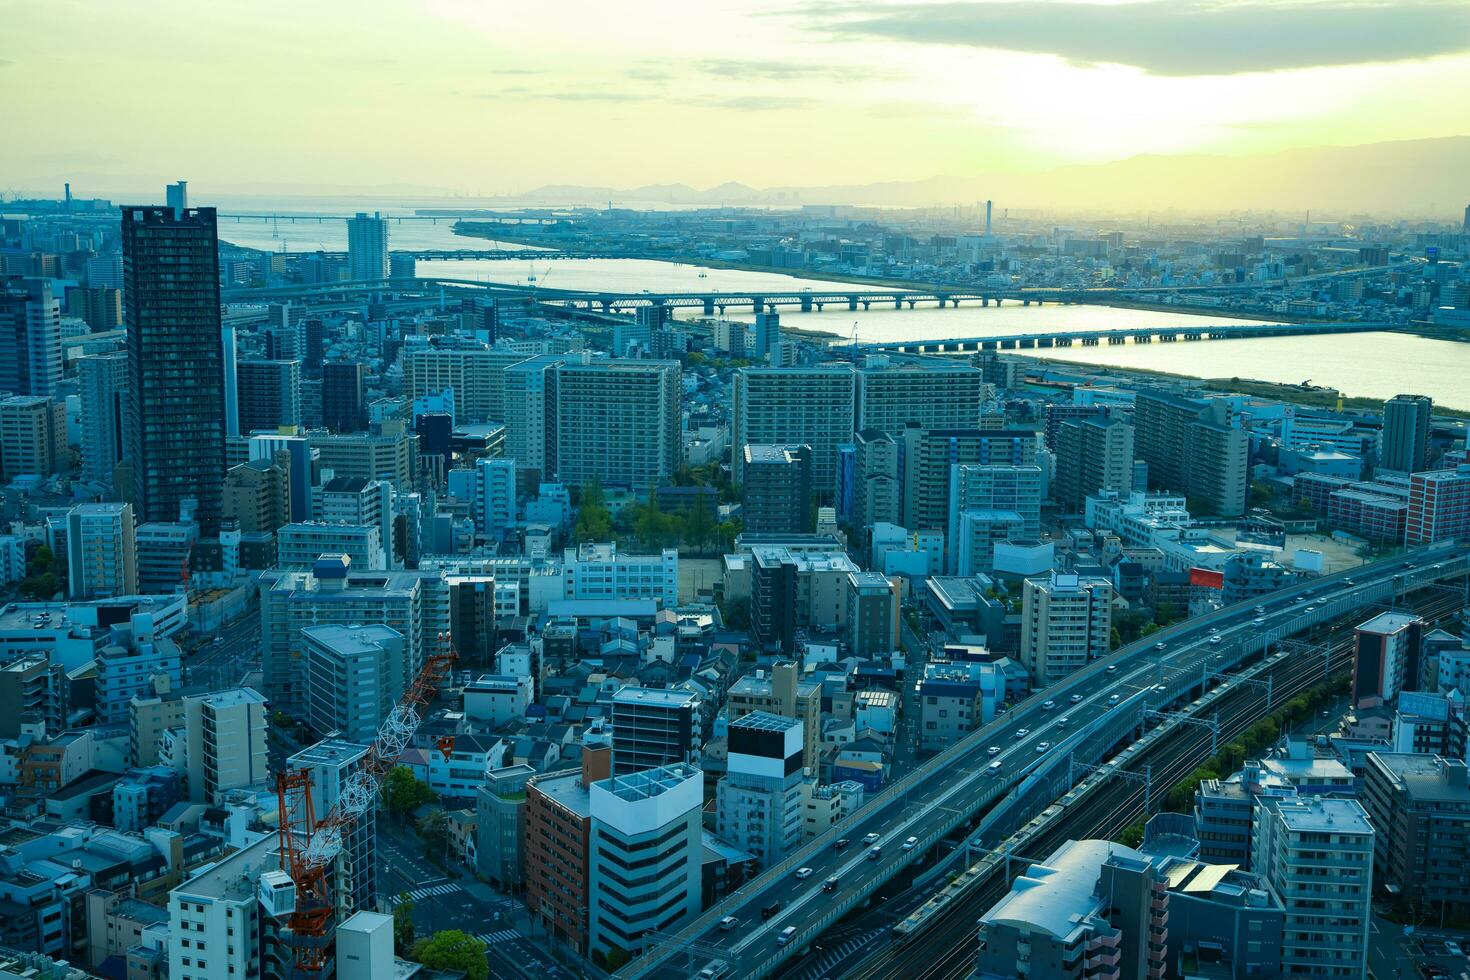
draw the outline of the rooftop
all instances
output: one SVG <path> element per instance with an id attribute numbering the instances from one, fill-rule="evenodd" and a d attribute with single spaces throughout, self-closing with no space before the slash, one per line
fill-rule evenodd
<path id="1" fill-rule="evenodd" d="M 1419 617 L 1412 613 L 1391 611 L 1382 613 L 1357 627 L 1358 631 L 1386 634 L 1396 633 L 1419 621 Z"/>
<path id="2" fill-rule="evenodd" d="M 1464 762 L 1425 754 L 1374 752 L 1368 756 L 1368 766 L 1376 766 L 1388 776 L 1412 803 L 1447 803 L 1470 804 L 1470 788 L 1467 784 L 1467 770 Z"/>
<path id="3" fill-rule="evenodd" d="M 1373 834 L 1373 829 L 1362 806 L 1354 799 L 1311 797 L 1296 797 L 1264 800 L 1263 804 L 1272 807 L 1280 816 L 1287 829 L 1293 832 L 1328 832 L 1369 835 Z"/>
<path id="4" fill-rule="evenodd" d="M 1115 855 L 1145 864 L 1150 860 L 1139 852 L 1119 844 L 1100 840 L 1068 841 L 1050 855 L 1046 864 L 1034 864 L 1012 884 L 1012 890 L 982 917 L 983 922 L 1002 922 L 1042 932 L 1064 939 L 1077 931 L 1087 919 L 1098 911 L 1100 901 L 1095 894 L 1102 864 Z"/>
<path id="5" fill-rule="evenodd" d="M 676 764 L 613 777 L 599 785 L 620 799 L 630 802 L 654 798 L 676 788 L 692 778 L 703 779 L 701 771 L 683 763 Z"/>
<path id="6" fill-rule="evenodd" d="M 805 724 L 801 719 L 785 717 L 762 711 L 754 711 L 730 723 L 730 728 L 744 728 L 764 731 L 783 732 L 794 727 L 801 727 Z"/>

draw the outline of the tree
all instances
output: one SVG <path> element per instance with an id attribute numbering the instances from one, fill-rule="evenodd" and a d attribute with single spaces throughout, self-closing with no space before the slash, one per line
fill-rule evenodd
<path id="1" fill-rule="evenodd" d="M 415 928 L 412 915 L 415 906 L 412 900 L 408 898 L 407 893 L 401 893 L 399 897 L 399 902 L 393 909 L 393 931 L 395 951 L 400 955 L 408 955 L 413 947 L 415 939 Z"/>
<path id="2" fill-rule="evenodd" d="M 487 980 L 489 971 L 486 956 L 486 944 L 460 930 L 443 930 L 416 943 L 413 948 L 412 958 L 418 962 L 433 969 L 464 972 L 471 980 Z"/>
<path id="3" fill-rule="evenodd" d="M 593 480 L 584 485 L 580 494 L 573 534 L 576 542 L 608 540 L 611 536 L 612 528 L 612 515 L 605 502 L 605 498 L 599 481 Z"/>
<path id="4" fill-rule="evenodd" d="M 435 800 L 436 796 L 426 783 L 416 777 L 408 767 L 399 765 L 393 768 L 384 779 L 382 786 L 382 799 L 389 814 L 400 821 L 417 808 Z"/>
<path id="5" fill-rule="evenodd" d="M 443 855 L 448 839 L 448 821 L 444 810 L 436 808 L 421 816 L 416 823 L 416 830 L 423 841 L 426 855 L 433 856 Z"/>
<path id="6" fill-rule="evenodd" d="M 696 501 L 685 522 L 684 536 L 687 542 L 696 549 L 703 549 L 708 543 L 715 530 L 715 522 L 710 510 L 702 499 Z"/>
<path id="7" fill-rule="evenodd" d="M 1141 823 L 1135 823 L 1125 828 L 1121 833 L 1118 840 L 1124 845 L 1129 847 L 1136 848 L 1142 843 L 1144 836 L 1144 825 Z"/>

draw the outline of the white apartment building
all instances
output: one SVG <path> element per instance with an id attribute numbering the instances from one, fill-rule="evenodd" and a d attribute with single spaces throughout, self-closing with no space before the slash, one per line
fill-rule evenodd
<path id="1" fill-rule="evenodd" d="M 1048 577 L 1026 579 L 1023 588 L 1023 617 L 1020 659 L 1030 675 L 1033 688 L 1045 687 L 1108 653 L 1110 648 L 1113 588 L 1107 579 L 1054 572 Z"/>
<path id="2" fill-rule="evenodd" d="M 184 721 L 187 771 L 190 800 L 218 805 L 227 791 L 238 788 L 264 786 L 268 777 L 266 739 L 266 699 L 248 686 L 186 699 Z"/>
<path id="3" fill-rule="evenodd" d="M 75 506 L 67 514 L 68 593 L 72 600 L 96 599 L 135 594 L 137 589 L 136 537 L 132 505 L 124 503 L 94 503 Z"/>
<path id="4" fill-rule="evenodd" d="M 404 676 L 405 641 L 403 635 L 385 624 L 309 626 L 300 632 L 304 643 L 307 720 L 317 732 L 338 731 L 344 738 L 357 742 L 371 742 L 382 720 L 394 705 L 395 680 Z"/>
<path id="5" fill-rule="evenodd" d="M 615 543 L 589 543 L 564 551 L 563 560 L 564 598 L 581 600 L 594 599 L 650 599 L 660 601 L 664 607 L 674 607 L 678 600 L 678 555 L 676 549 L 664 549 L 661 554 L 644 556 L 619 554 Z"/>
<path id="6" fill-rule="evenodd" d="M 173 980 L 220 980 L 224 978 L 248 979 L 262 975 L 262 961 L 267 944 L 263 909 L 258 899 L 260 875 L 279 871 L 280 861 L 276 834 L 264 836 L 179 885 L 169 893 L 169 977 Z"/>
<path id="7" fill-rule="evenodd" d="M 812 486 L 818 494 L 829 494 L 836 486 L 837 446 L 850 441 L 855 428 L 856 390 L 855 373 L 847 363 L 799 368 L 744 368 L 735 373 L 733 394 L 732 439 L 735 484 L 743 483 L 743 448 L 746 444 L 809 445 L 812 452 Z"/>
<path id="8" fill-rule="evenodd" d="M 627 486 L 640 493 L 669 481 L 681 463 L 681 370 L 677 360 L 597 360 L 561 366 L 557 379 L 556 472 L 559 480 L 570 486 L 580 486 L 591 481 Z"/>

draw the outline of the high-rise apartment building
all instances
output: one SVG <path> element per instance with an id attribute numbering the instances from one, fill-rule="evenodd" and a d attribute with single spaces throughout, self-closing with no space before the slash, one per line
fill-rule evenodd
<path id="1" fill-rule="evenodd" d="M 729 725 L 727 775 L 718 782 L 716 796 L 717 832 L 721 840 L 754 855 L 762 868 L 772 867 L 802 843 L 804 825 L 804 800 L 816 780 L 803 768 L 803 727 L 800 720 L 757 711 L 745 715 Z"/>
<path id="2" fill-rule="evenodd" d="M 953 573 L 967 576 L 992 569 L 994 545 L 999 541 L 1038 538 L 1040 531 L 1040 513 L 1043 490 L 1041 467 L 1034 465 L 991 464 L 987 465 L 955 465 L 951 470 L 948 530 L 946 544 L 947 565 Z"/>
<path id="3" fill-rule="evenodd" d="M 61 327 L 60 304 L 53 295 L 50 281 L 45 279 L 28 279 L 13 287 L 0 288 L 0 390 L 15 395 L 53 396 L 62 378 Z"/>
<path id="4" fill-rule="evenodd" d="M 136 537 L 131 505 L 124 503 L 92 503 L 74 506 L 67 514 L 68 595 L 75 601 L 137 594 Z"/>
<path id="5" fill-rule="evenodd" d="M 1375 830 L 1374 872 L 1386 892 L 1396 899 L 1417 905 L 1442 903 L 1456 908 L 1470 901 L 1470 881 L 1465 873 L 1470 864 L 1470 788 L 1467 784 L 1467 768 L 1464 760 L 1423 754 L 1373 752 L 1365 758 L 1362 803 Z"/>
<path id="6" fill-rule="evenodd" d="M 369 807 L 344 831 L 341 848 L 333 861 L 334 876 L 332 894 L 339 922 L 360 910 L 371 909 L 377 900 L 376 809 Z M 363 766 L 368 750 L 367 745 L 343 738 L 327 738 L 303 749 L 287 758 L 287 769 L 294 771 L 308 771 L 314 813 L 319 819 L 341 800 L 344 784 Z"/>
<path id="7" fill-rule="evenodd" d="M 1317 796 L 1279 798 L 1259 796 L 1253 810 L 1251 870 L 1266 880 L 1281 898 L 1285 911 L 1282 948 L 1283 975 L 1296 978 L 1365 977 L 1371 909 L 1375 831 L 1358 800 Z"/>
<path id="8" fill-rule="evenodd" d="M 779 313 L 774 310 L 762 310 L 755 314 L 753 331 L 754 335 L 754 349 L 748 352 L 750 359 L 766 362 L 779 367 L 781 336 Z"/>
<path id="9" fill-rule="evenodd" d="M 911 530 L 944 530 L 948 528 L 952 470 L 956 465 L 996 465 L 1031 466 L 1037 464 L 1038 434 L 1029 430 L 943 429 L 933 430 L 908 425 L 900 436 L 901 458 L 900 524 Z"/>
<path id="10" fill-rule="evenodd" d="M 681 370 L 677 361 L 603 359 L 562 365 L 557 372 L 555 473 L 561 482 L 576 487 L 592 481 L 626 486 L 641 492 L 669 481 L 679 469 L 681 458 Z"/>
<path id="11" fill-rule="evenodd" d="M 321 390 L 322 422 L 326 428 L 339 433 L 353 433 L 365 431 L 367 427 L 367 418 L 364 394 L 367 366 L 359 362 L 326 362 L 322 366 L 322 385 Z"/>
<path id="12" fill-rule="evenodd" d="M 475 503 L 474 516 L 477 532 L 490 540 L 497 540 L 516 523 L 517 511 L 516 460 L 502 457 L 476 460 Z"/>
<path id="13" fill-rule="evenodd" d="M 65 295 L 67 315 L 83 320 L 94 331 L 109 331 L 121 328 L 123 321 L 122 292 L 120 288 L 104 286 L 73 286 L 66 289 Z"/>
<path id="14" fill-rule="evenodd" d="M 675 931 L 681 922 L 697 913 L 701 906 L 701 815 L 703 800 L 703 772 L 688 765 L 678 764 L 613 777 L 590 785 L 588 920 L 589 950 L 604 957 L 616 950 L 635 955 L 654 943 L 645 933 Z"/>
<path id="15" fill-rule="evenodd" d="M 355 281 L 387 279 L 389 275 L 388 222 L 377 213 L 371 216 L 359 211 L 353 218 L 347 219 L 348 235 L 348 256 L 349 278 Z"/>
<path id="16" fill-rule="evenodd" d="M 386 424 L 382 433 L 331 434 L 321 430 L 312 430 L 306 438 L 322 469 L 331 469 L 336 476 L 372 480 L 385 480 L 400 488 L 412 487 L 412 454 L 416 437 L 399 427 L 391 432 Z M 293 462 L 292 481 L 309 480 L 311 469 L 304 465 L 299 478 Z M 293 491 L 293 515 L 297 497 Z"/>
<path id="17" fill-rule="evenodd" d="M 747 443 L 781 445 L 808 445 L 812 451 L 813 490 L 822 499 L 830 498 L 835 489 L 838 445 L 851 442 L 855 416 L 855 376 L 850 364 L 835 364 L 812 367 L 792 368 L 744 368 L 735 373 L 732 422 L 732 444 L 735 468 L 734 483 L 744 483 L 743 448 Z"/>
<path id="18" fill-rule="evenodd" d="M 813 532 L 815 518 L 812 452 L 810 446 L 770 445 L 747 443 L 743 446 L 742 516 L 745 532 L 752 533 L 794 534 Z"/>
<path id="19" fill-rule="evenodd" d="M 854 436 L 854 449 L 851 523 L 858 527 L 868 527 L 881 522 L 899 524 L 901 517 L 901 478 L 899 445 L 891 434 L 875 429 L 863 429 Z"/>
<path id="20" fill-rule="evenodd" d="M 1244 514 L 1249 482 L 1249 437 L 1244 430 L 1233 426 L 1227 399 L 1195 399 L 1166 392 L 1145 390 L 1136 394 L 1134 422 L 1135 454 L 1147 464 L 1149 482 L 1153 488 L 1183 493 L 1198 504 L 1203 511 L 1219 517 L 1234 517 Z"/>
<path id="21" fill-rule="evenodd" d="M 81 416 L 81 473 L 84 479 L 110 486 L 113 482 L 115 468 L 123 457 L 127 395 L 128 357 L 124 351 L 83 357 L 76 360 Z"/>
<path id="22" fill-rule="evenodd" d="M 864 657 L 890 653 L 901 649 L 899 641 L 900 617 L 900 591 L 897 579 L 891 581 L 879 571 L 852 572 L 848 575 L 845 616 L 843 634 L 849 648 L 855 656 Z"/>
<path id="23" fill-rule="evenodd" d="M 874 429 L 898 436 L 910 425 L 930 430 L 972 429 L 979 426 L 984 404 L 993 393 L 979 369 L 968 365 L 937 359 L 929 362 L 896 366 L 875 364 L 856 373 L 856 425 L 857 430 Z"/>
<path id="24" fill-rule="evenodd" d="M 1111 624 L 1113 589 L 1107 579 L 1054 572 L 1049 577 L 1025 579 L 1022 598 L 1022 632 L 1020 658 L 1031 678 L 1034 690 L 1045 687 L 1107 654 L 1111 648 Z"/>
<path id="25" fill-rule="evenodd" d="M 22 475 L 47 477 L 65 468 L 67 446 L 64 404 L 39 396 L 14 396 L 0 401 L 0 473 L 6 483 Z"/>
<path id="26" fill-rule="evenodd" d="M 301 387 L 301 364 L 295 360 L 240 360 L 236 366 L 236 392 L 239 430 L 243 435 L 259 430 L 274 430 L 284 426 L 300 426 L 302 422 Z"/>
<path id="27" fill-rule="evenodd" d="M 565 359 L 558 355 L 539 355 L 508 366 L 502 372 L 504 390 L 503 413 L 507 431 L 505 454 L 516 459 L 519 467 L 549 476 L 555 469 L 558 457 L 557 437 L 559 428 L 557 419 L 559 370 Z"/>
<path id="28" fill-rule="evenodd" d="M 632 773 L 674 763 L 692 763 L 698 761 L 700 749 L 699 697 L 690 690 L 658 689 L 627 686 L 617 691 L 612 698 L 612 735 L 614 772 L 618 774 Z"/>
<path id="29" fill-rule="evenodd" d="M 1081 512 L 1086 497 L 1102 490 L 1114 490 L 1125 496 L 1133 490 L 1134 431 L 1132 426 L 1120 420 L 1083 419 L 1063 422 L 1058 428 L 1055 493 L 1056 498 L 1064 512 Z"/>
<path id="30" fill-rule="evenodd" d="M 1369 708 L 1392 702 L 1402 691 L 1417 689 L 1421 673 L 1420 664 L 1423 636 L 1427 629 L 1425 621 L 1412 613 L 1389 611 L 1380 614 L 1356 627 L 1352 690 L 1353 706 Z"/>
<path id="31" fill-rule="evenodd" d="M 282 526 L 291 522 L 288 477 L 283 461 L 255 459 L 231 468 L 226 477 L 223 492 L 223 516 L 238 524 L 238 530 L 246 534 L 273 533 Z"/>
<path id="32" fill-rule="evenodd" d="M 307 627 L 301 631 L 305 654 L 306 720 L 318 733 L 337 732 L 353 742 L 372 742 L 381 723 L 396 702 L 389 698 L 403 675 L 404 637 L 389 626 L 369 623 Z"/>
<path id="33" fill-rule="evenodd" d="M 528 359 L 525 353 L 505 349 L 480 346 L 462 348 L 457 346 L 424 348 L 407 352 L 403 358 L 405 395 L 414 399 L 448 390 L 454 391 L 456 422 L 506 421 L 504 399 L 505 387 L 504 372 L 509 366 Z"/>
<path id="34" fill-rule="evenodd" d="M 1428 461 L 1429 436 L 1431 425 L 1432 400 L 1424 395 L 1400 394 L 1386 401 L 1384 407 L 1381 445 L 1378 469 L 1409 473 L 1426 469 Z"/>
<path id="35" fill-rule="evenodd" d="M 264 787 L 268 776 L 266 740 L 266 699 L 248 686 L 185 699 L 184 719 L 187 771 L 190 800 L 218 805 L 229 790 L 250 787 Z"/>
<path id="36" fill-rule="evenodd" d="M 194 501 L 194 517 L 207 537 L 217 533 L 221 510 L 221 490 L 224 473 L 224 356 L 221 330 L 217 234 L 214 208 L 198 208 L 176 214 L 168 207 L 123 207 L 122 220 L 128 355 L 128 434 L 124 454 L 128 472 L 126 491 L 140 522 L 178 521 L 185 499 Z"/>
<path id="37" fill-rule="evenodd" d="M 584 743 L 580 767 L 532 776 L 526 782 L 525 824 L 522 871 L 525 883 L 524 903 L 546 931 L 584 954 L 587 950 L 589 900 L 591 808 L 590 787 L 611 777 L 611 748 L 604 744 Z"/>
<path id="38" fill-rule="evenodd" d="M 264 965 L 272 960 L 268 951 L 274 944 L 267 932 L 268 914 L 260 903 L 261 876 L 273 872 L 280 873 L 281 861 L 276 834 L 267 834 L 189 878 L 168 893 L 168 976 L 173 980 L 217 980 L 222 977 L 246 978 L 264 975 Z"/>
<path id="39" fill-rule="evenodd" d="M 1408 510 L 1406 524 L 1406 543 L 1411 546 L 1426 545 L 1458 538 L 1470 538 L 1470 465 L 1463 464 L 1456 468 L 1412 473 L 1410 477 Z"/>

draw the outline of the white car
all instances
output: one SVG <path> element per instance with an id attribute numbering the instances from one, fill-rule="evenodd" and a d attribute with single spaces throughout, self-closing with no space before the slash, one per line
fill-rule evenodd
<path id="1" fill-rule="evenodd" d="M 1082 695 L 1078 694 L 1073 694 L 1070 698 L 1071 703 L 1076 704 L 1081 703 L 1083 699 Z"/>
<path id="2" fill-rule="evenodd" d="M 1044 753 L 1050 749 L 1051 743 L 1044 741 L 1039 743 L 1035 747 L 1035 751 L 1038 753 Z"/>
<path id="3" fill-rule="evenodd" d="M 994 756 L 999 754 L 1001 750 L 999 746 L 991 745 L 987 750 L 987 755 Z"/>
<path id="4" fill-rule="evenodd" d="M 1167 644 L 1161 641 L 1155 644 L 1155 649 L 1161 651 L 1167 648 Z"/>
<path id="5" fill-rule="evenodd" d="M 902 850 L 907 851 L 914 849 L 918 843 L 918 837 L 911 836 L 906 839 L 902 846 Z"/>
<path id="6" fill-rule="evenodd" d="M 1053 710 L 1056 706 L 1056 702 L 1052 700 L 1048 700 L 1042 704 L 1043 710 L 1048 711 Z"/>
<path id="7" fill-rule="evenodd" d="M 1116 673 L 1118 669 L 1117 665 L 1109 665 L 1106 669 L 1106 673 L 1111 674 Z"/>
<path id="8" fill-rule="evenodd" d="M 798 879 L 805 879 L 811 877 L 814 873 L 812 868 L 808 867 L 801 867 L 795 873 L 795 877 Z"/>
<path id="9" fill-rule="evenodd" d="M 1014 738 L 1018 740 L 1023 739 L 1029 734 L 1029 729 L 1022 728 L 1017 730 L 1014 735 Z"/>
<path id="10" fill-rule="evenodd" d="M 1120 695 L 1116 694 L 1112 694 L 1109 698 L 1110 704 L 1117 704 L 1120 700 Z"/>
<path id="11" fill-rule="evenodd" d="M 1223 638 L 1217 635 L 1210 637 L 1209 643 L 1214 644 L 1218 644 L 1222 642 Z"/>

